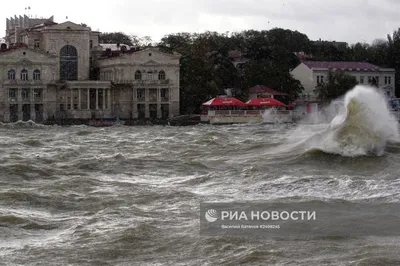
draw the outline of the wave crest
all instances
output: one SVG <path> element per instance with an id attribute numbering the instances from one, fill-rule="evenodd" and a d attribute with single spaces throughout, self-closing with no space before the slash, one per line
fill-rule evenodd
<path id="1" fill-rule="evenodd" d="M 372 155 L 379 156 L 383 155 L 386 145 L 391 142 L 399 142 L 399 137 L 398 122 L 389 110 L 385 96 L 375 89 L 370 87 L 361 86 L 357 86 L 347 93 L 344 98 L 342 111 L 337 114 L 324 132 L 317 134 L 318 138 L 314 135 L 308 142 L 310 150 L 317 149 L 329 153 L 339 154 L 343 156 L 359 156 Z"/>

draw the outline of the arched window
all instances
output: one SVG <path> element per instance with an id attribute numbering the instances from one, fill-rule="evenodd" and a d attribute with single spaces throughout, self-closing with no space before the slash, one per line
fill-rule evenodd
<path id="1" fill-rule="evenodd" d="M 141 80 L 142 79 L 142 75 L 140 71 L 138 69 L 135 73 L 135 80 Z"/>
<path id="2" fill-rule="evenodd" d="M 28 80 L 28 71 L 25 69 L 24 68 L 21 72 L 21 80 L 26 81 Z"/>
<path id="3" fill-rule="evenodd" d="M 33 76 L 33 80 L 41 80 L 41 76 L 39 75 L 41 75 L 40 70 L 36 69 L 35 71 L 34 69 Z"/>
<path id="4" fill-rule="evenodd" d="M 161 80 L 165 80 L 166 76 L 164 71 L 162 70 L 161 70 L 158 75 L 158 79 Z"/>
<path id="5" fill-rule="evenodd" d="M 77 50 L 74 46 L 70 45 L 66 45 L 60 49 L 60 80 L 77 80 L 78 78 L 78 55 Z"/>
<path id="6" fill-rule="evenodd" d="M 8 71 L 8 80 L 15 80 L 15 70 L 12 69 Z"/>

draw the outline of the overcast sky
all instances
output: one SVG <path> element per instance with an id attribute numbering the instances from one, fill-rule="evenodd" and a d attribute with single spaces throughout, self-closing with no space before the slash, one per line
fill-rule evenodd
<path id="1" fill-rule="evenodd" d="M 166 34 L 180 32 L 203 32 L 207 30 L 222 32 L 231 32 L 249 29 L 266 30 L 276 27 L 297 30 L 308 35 L 311 40 L 321 39 L 328 40 L 345 41 L 352 43 L 360 41 L 371 42 L 377 38 L 386 38 L 387 34 L 400 27 L 400 0 L 148 0 L 140 1 L 136 0 L 86 1 L 79 0 L 57 1 L 38 0 L 34 1 L 21 0 L 2 5 L 0 15 L 2 22 L 0 26 L 1 33 L 0 37 L 5 36 L 5 19 L 10 16 L 28 14 L 25 8 L 31 6 L 29 14 L 35 17 L 46 17 L 55 16 L 55 21 L 59 23 L 68 20 L 78 23 L 86 23 L 94 30 L 99 30 L 103 32 L 119 31 L 140 36 L 151 36 L 153 40 L 158 41 Z"/>

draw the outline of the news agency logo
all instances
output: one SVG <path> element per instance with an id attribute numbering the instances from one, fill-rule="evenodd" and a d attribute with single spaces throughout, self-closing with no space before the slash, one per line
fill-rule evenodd
<path id="1" fill-rule="evenodd" d="M 216 210 L 214 209 L 210 209 L 205 213 L 205 217 L 208 222 L 215 222 L 218 218 L 218 214 Z"/>

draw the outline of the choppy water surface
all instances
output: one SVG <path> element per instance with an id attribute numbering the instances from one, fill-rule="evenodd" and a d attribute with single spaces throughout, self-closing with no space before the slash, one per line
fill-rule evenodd
<path id="1" fill-rule="evenodd" d="M 0 264 L 10 265 L 269 265 L 399 265 L 400 238 L 316 238 L 288 240 L 280 239 L 250 239 L 235 237 L 199 237 L 199 201 L 271 201 L 284 198 L 293 200 L 334 199 L 369 201 L 400 201 L 400 144 L 389 144 L 382 156 L 348 157 L 324 153 L 319 150 L 308 151 L 302 146 L 289 146 L 328 127 L 328 125 L 251 125 L 172 127 L 126 127 L 96 128 L 83 126 L 67 127 L 14 124 L 0 127 Z"/>

